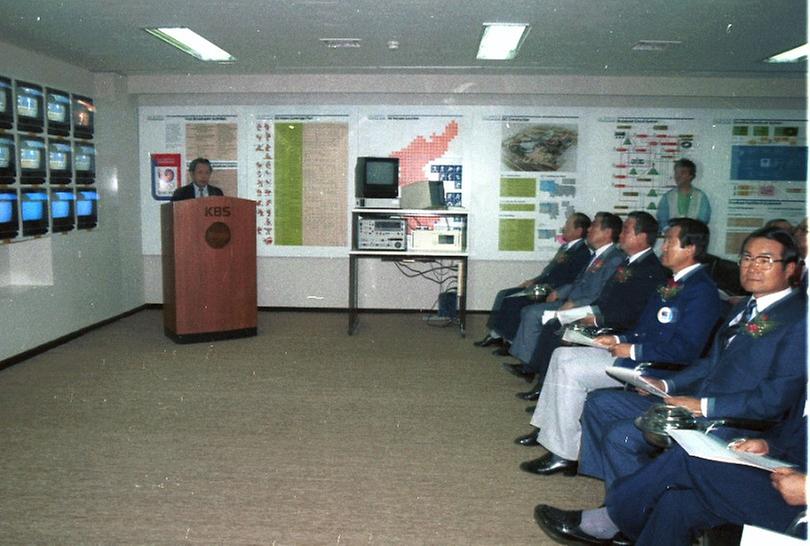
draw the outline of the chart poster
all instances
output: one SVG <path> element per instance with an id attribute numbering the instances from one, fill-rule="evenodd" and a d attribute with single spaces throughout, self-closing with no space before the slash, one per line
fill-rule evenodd
<path id="1" fill-rule="evenodd" d="M 179 153 L 155 153 L 150 154 L 152 190 L 152 195 L 155 200 L 170 200 L 173 192 L 183 184 L 182 177 L 183 172 L 181 156 Z"/>
<path id="2" fill-rule="evenodd" d="M 769 220 L 783 218 L 795 224 L 806 216 L 806 189 L 808 153 L 806 135 L 806 121 L 799 119 L 735 119 L 730 121 L 718 119 L 717 123 L 730 125 L 727 135 L 730 140 L 730 157 L 729 174 L 731 193 L 727 207 L 727 217 L 726 254 L 737 254 L 745 237 L 752 231 L 761 227 Z"/>
<path id="3" fill-rule="evenodd" d="M 359 128 L 358 157 L 399 157 L 399 182 L 403 208 L 423 208 L 431 206 L 429 181 L 441 181 L 444 192 L 444 201 L 449 206 L 462 207 L 464 200 L 464 175 L 462 165 L 462 149 L 460 135 L 462 116 L 455 114 L 404 114 L 393 113 L 368 115 L 360 119 Z"/>
<path id="4" fill-rule="evenodd" d="M 255 198 L 257 202 L 257 233 L 260 246 L 315 247 L 347 247 L 348 203 L 347 187 L 348 167 L 348 115 L 321 115 L 276 114 L 255 116 L 249 163 L 255 176 Z"/>
<path id="5" fill-rule="evenodd" d="M 675 187 L 673 176 L 674 162 L 680 159 L 690 159 L 696 162 L 698 142 L 695 119 L 690 117 L 643 117 L 619 116 L 619 117 L 599 117 L 600 142 L 609 143 L 610 149 L 607 155 L 610 165 L 604 165 L 601 172 L 608 173 L 609 178 L 599 185 L 610 190 L 599 196 L 605 203 L 603 208 L 623 217 L 633 210 L 644 210 L 655 216 L 663 194 Z M 701 184 L 697 179 L 696 186 Z"/>
<path id="6" fill-rule="evenodd" d="M 559 243 L 559 234 L 567 216 L 574 211 L 573 201 L 577 192 L 579 133 L 579 116 L 546 116 L 510 115 L 485 117 L 484 122 L 498 123 L 500 130 L 500 175 L 498 193 L 498 250 L 503 252 L 555 251 Z"/>

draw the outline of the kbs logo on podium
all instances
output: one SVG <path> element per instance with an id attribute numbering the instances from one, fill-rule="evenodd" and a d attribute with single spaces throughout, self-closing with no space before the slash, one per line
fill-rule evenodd
<path id="1" fill-rule="evenodd" d="M 204 213 L 205 217 L 227 217 L 231 216 L 231 211 L 229 206 L 206 206 Z"/>

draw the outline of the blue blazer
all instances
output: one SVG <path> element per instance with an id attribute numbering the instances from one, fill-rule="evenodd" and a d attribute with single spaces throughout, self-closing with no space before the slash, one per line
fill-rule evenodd
<path id="1" fill-rule="evenodd" d="M 617 269 L 605 285 L 599 297 L 593 304 L 599 326 L 611 328 L 618 330 L 627 330 L 635 326 L 648 299 L 660 285 L 664 283 L 669 276 L 669 271 L 663 267 L 651 248 L 647 253 L 626 267 L 622 266 Z"/>
<path id="2" fill-rule="evenodd" d="M 609 248 L 592 264 L 581 271 L 572 283 L 556 288 L 558 296 L 558 301 L 563 302 L 570 299 L 576 306 L 588 305 L 594 302 L 599 296 L 607 281 L 613 274 L 618 266 L 622 263 L 626 256 L 618 246 L 614 245 Z"/>
<path id="3" fill-rule="evenodd" d="M 615 365 L 633 367 L 639 362 L 651 361 L 688 364 L 700 357 L 724 308 L 723 304 L 718 295 L 717 286 L 708 274 L 705 267 L 700 266 L 679 280 L 674 291 L 667 291 L 667 284 L 660 285 L 648 299 L 635 328 L 619 336 L 622 342 L 635 344 L 635 361 L 628 358 L 618 360 Z"/>
<path id="4" fill-rule="evenodd" d="M 554 257 L 538 276 L 534 280 L 534 284 L 548 284 L 553 288 L 573 282 L 590 261 L 591 253 L 584 239 L 582 239 L 564 251 L 562 251 L 562 246 Z"/>
<path id="5" fill-rule="evenodd" d="M 745 331 L 739 332 L 725 348 L 725 343 L 729 336 L 728 320 L 716 336 L 709 356 L 699 360 L 684 370 L 667 379 L 670 394 L 681 394 L 708 399 L 708 417 L 731 417 L 757 419 L 780 419 L 803 393 L 807 382 L 807 353 L 806 344 L 807 304 L 805 295 L 795 292 L 761 312 L 756 318 L 766 321 L 769 329 L 759 335 L 753 335 Z M 730 317 L 735 317 L 745 308 L 744 301 L 731 312 Z"/>

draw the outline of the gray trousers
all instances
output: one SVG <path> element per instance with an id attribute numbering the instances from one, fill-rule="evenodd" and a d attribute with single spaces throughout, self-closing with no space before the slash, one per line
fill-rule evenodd
<path id="1" fill-rule="evenodd" d="M 605 374 L 605 369 L 613 364 L 616 359 L 607 350 L 589 347 L 560 347 L 554 351 L 535 411 L 531 420 L 533 426 L 540 428 L 537 439 L 545 448 L 561 458 L 578 461 L 581 436 L 580 419 L 587 395 L 591 390 L 619 386 L 623 384 Z"/>
<path id="2" fill-rule="evenodd" d="M 558 300 L 554 302 L 529 305 L 521 310 L 521 314 L 520 325 L 509 350 L 510 354 L 524 363 L 529 363 L 537 345 L 542 327 L 542 316 L 545 310 L 556 310 L 564 303 Z"/>

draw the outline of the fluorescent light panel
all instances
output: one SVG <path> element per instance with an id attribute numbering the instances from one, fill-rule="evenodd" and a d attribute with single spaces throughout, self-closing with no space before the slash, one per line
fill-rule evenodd
<path id="1" fill-rule="evenodd" d="M 155 37 L 177 48 L 186 53 L 204 61 L 211 62 L 233 62 L 237 59 L 230 54 L 190 29 L 183 27 L 165 27 L 163 28 L 144 28 L 145 31 Z"/>
<path id="2" fill-rule="evenodd" d="M 515 58 L 519 49 L 528 33 L 530 27 L 528 24 L 506 23 L 484 23 L 484 29 L 476 59 L 485 60 L 506 60 Z"/>
<path id="3" fill-rule="evenodd" d="M 766 62 L 773 63 L 783 63 L 798 62 L 802 60 L 806 60 L 810 51 L 810 44 L 806 43 L 805 44 L 784 52 L 777 54 L 766 59 Z"/>

